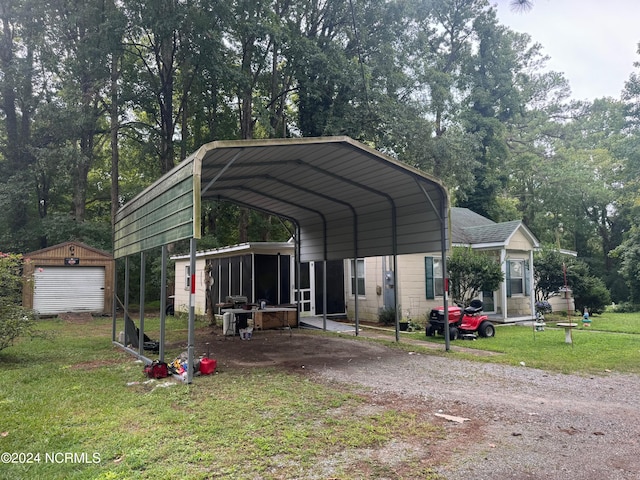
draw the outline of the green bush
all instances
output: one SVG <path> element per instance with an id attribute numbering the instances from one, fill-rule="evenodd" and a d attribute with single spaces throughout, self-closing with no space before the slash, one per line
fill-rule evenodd
<path id="1" fill-rule="evenodd" d="M 624 302 L 616 305 L 611 310 L 616 313 L 633 313 L 640 312 L 640 304 L 629 302 Z"/>
<path id="2" fill-rule="evenodd" d="M 483 291 L 494 291 L 498 289 L 500 284 L 504 279 L 500 264 L 496 259 L 485 253 L 476 251 L 469 247 L 454 247 L 447 265 L 450 279 L 449 283 L 452 300 L 459 305 L 466 306 Z"/>
<path id="3" fill-rule="evenodd" d="M 21 255 L 0 253 L 0 351 L 12 345 L 16 338 L 24 336 L 35 336 L 39 334 L 36 327 L 36 313 L 21 306 L 21 291 L 22 287 L 21 274 L 23 260 Z"/>
<path id="4" fill-rule="evenodd" d="M 584 276 L 581 281 L 575 283 L 573 292 L 575 300 L 576 311 L 583 311 L 586 307 L 591 314 L 601 314 L 611 302 L 610 293 L 601 279 L 593 276 Z"/>
<path id="5" fill-rule="evenodd" d="M 387 307 L 380 310 L 378 314 L 378 322 L 384 325 L 390 325 L 395 324 L 396 318 L 396 309 L 392 307 Z"/>

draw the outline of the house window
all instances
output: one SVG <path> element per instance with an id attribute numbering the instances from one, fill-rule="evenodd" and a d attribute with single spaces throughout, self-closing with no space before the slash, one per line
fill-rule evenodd
<path id="1" fill-rule="evenodd" d="M 357 279 L 357 291 L 359 296 L 363 296 L 365 293 L 365 274 L 364 259 L 360 259 L 354 260 L 352 259 L 350 263 L 351 287 L 351 294 L 355 296 L 356 288 L 356 277 Z"/>
<path id="2" fill-rule="evenodd" d="M 185 284 L 184 289 L 188 291 L 192 290 L 191 289 L 191 280 L 190 269 L 190 265 L 186 265 L 185 268 Z"/>
<path id="3" fill-rule="evenodd" d="M 434 284 L 435 296 L 444 296 L 444 291 L 443 272 L 441 258 L 434 258 L 433 260 L 434 280 Z"/>
<path id="4" fill-rule="evenodd" d="M 524 261 L 520 260 L 510 260 L 508 263 L 509 272 L 508 270 L 509 283 L 509 287 L 511 295 L 524 294 L 525 292 L 525 268 Z"/>
<path id="5" fill-rule="evenodd" d="M 425 257 L 425 275 L 426 299 L 433 299 L 438 296 L 444 296 L 443 268 L 442 267 L 442 259 L 434 257 Z"/>

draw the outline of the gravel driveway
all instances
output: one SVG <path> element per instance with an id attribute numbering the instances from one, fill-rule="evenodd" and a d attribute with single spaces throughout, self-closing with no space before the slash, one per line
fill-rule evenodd
<path id="1" fill-rule="evenodd" d="M 507 366 L 446 358 L 389 348 L 376 343 L 345 338 L 308 335 L 300 331 L 291 336 L 287 333 L 259 332 L 250 343 L 237 340 L 215 342 L 214 349 L 223 367 L 265 365 L 295 369 L 320 381 L 359 384 L 371 390 L 373 395 L 400 397 L 433 414 L 434 422 L 442 422 L 454 443 L 443 464 L 436 463 L 438 472 L 447 479 L 546 479 L 597 480 L 640 479 L 640 377 L 603 372 L 603 376 L 586 376 L 555 374 L 521 366 Z M 436 413 L 467 418 L 461 423 L 436 417 Z"/>

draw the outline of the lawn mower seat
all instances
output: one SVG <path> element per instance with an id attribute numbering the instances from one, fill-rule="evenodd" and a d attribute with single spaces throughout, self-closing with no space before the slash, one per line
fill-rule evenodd
<path id="1" fill-rule="evenodd" d="M 125 345 L 130 345 L 134 348 L 139 348 L 139 330 L 127 315 L 125 318 Z M 155 353 L 159 353 L 159 342 L 151 340 L 145 333 L 144 335 L 144 342 L 143 349 Z"/>
<path id="2" fill-rule="evenodd" d="M 482 311 L 483 307 L 483 303 L 480 299 L 475 299 L 470 302 L 470 305 L 463 309 L 465 314 L 470 314 L 470 315 L 478 313 Z"/>

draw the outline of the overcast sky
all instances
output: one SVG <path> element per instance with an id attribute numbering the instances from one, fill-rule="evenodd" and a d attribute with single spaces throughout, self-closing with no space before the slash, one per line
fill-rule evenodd
<path id="1" fill-rule="evenodd" d="M 637 49 L 640 38 L 640 0 L 535 0 L 531 11 L 517 13 L 510 8 L 510 0 L 490 0 L 497 8 L 499 21 L 513 30 L 530 34 L 534 42 L 542 44 L 544 53 L 551 57 L 547 64 L 550 70 L 563 72 L 570 83 L 573 98 L 577 100 L 593 99 L 607 96 L 618 98 L 631 72 L 640 70 L 632 64 L 640 59 Z"/>

